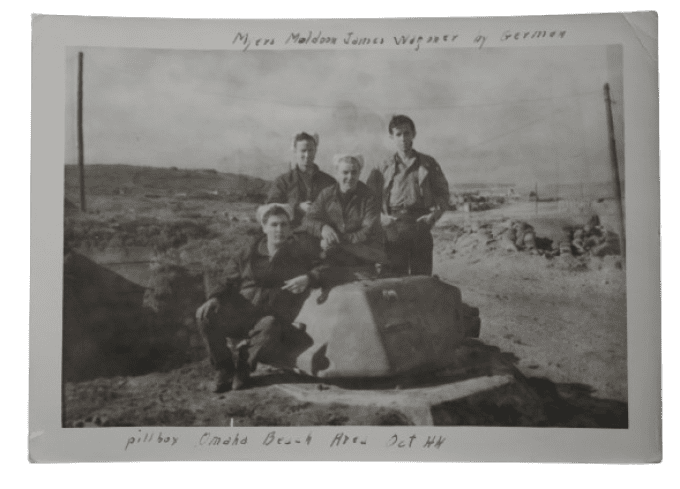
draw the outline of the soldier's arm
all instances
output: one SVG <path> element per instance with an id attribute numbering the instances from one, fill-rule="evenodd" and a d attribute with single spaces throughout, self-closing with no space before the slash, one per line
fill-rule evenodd
<path id="1" fill-rule="evenodd" d="M 449 207 L 450 191 L 448 182 L 439 164 L 433 160 L 434 161 L 432 176 L 432 193 L 435 204 L 433 215 L 434 221 L 438 220 L 444 212 Z"/>
<path id="2" fill-rule="evenodd" d="M 384 181 L 383 174 L 380 167 L 374 167 L 370 173 L 366 181 L 366 184 L 376 197 L 381 201 Z"/>
<path id="3" fill-rule="evenodd" d="M 331 266 L 325 263 L 320 260 L 315 260 L 312 265 L 307 275 L 310 279 L 309 284 L 309 288 L 317 288 L 323 286 L 327 282 L 329 274 L 331 270 Z"/>
<path id="4" fill-rule="evenodd" d="M 354 244 L 362 243 L 366 241 L 379 229 L 380 223 L 380 205 L 378 200 L 375 195 L 371 195 L 367 200 L 366 211 L 363 219 L 361 228 L 355 232 L 349 233 L 345 237 L 348 242 Z"/>
<path id="5" fill-rule="evenodd" d="M 240 253 L 230 258 L 217 283 L 210 289 L 208 298 L 216 298 L 221 301 L 227 299 L 232 295 L 239 292 L 242 279 L 242 271 L 245 258 L 245 253 L 243 249 Z"/>
<path id="6" fill-rule="evenodd" d="M 322 191 L 317 198 L 311 205 L 303 221 L 303 227 L 308 233 L 318 238 L 322 238 L 322 227 L 326 224 L 325 219 L 326 214 L 325 211 L 325 204 L 326 200 L 325 197 L 326 193 Z"/>
<path id="7" fill-rule="evenodd" d="M 284 178 L 278 177 L 273 183 L 270 189 L 265 204 L 275 203 L 279 203 L 283 204 L 288 203 L 288 199 L 287 190 Z"/>

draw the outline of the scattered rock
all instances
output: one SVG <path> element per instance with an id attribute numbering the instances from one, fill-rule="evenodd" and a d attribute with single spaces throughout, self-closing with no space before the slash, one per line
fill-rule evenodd
<path id="1" fill-rule="evenodd" d="M 569 230 L 567 230 L 569 242 L 572 254 L 579 255 L 589 254 L 593 256 L 600 257 L 610 255 L 620 255 L 621 251 L 619 241 L 619 236 L 600 225 L 600 221 L 598 215 L 593 215 L 588 222 L 584 226 Z"/>

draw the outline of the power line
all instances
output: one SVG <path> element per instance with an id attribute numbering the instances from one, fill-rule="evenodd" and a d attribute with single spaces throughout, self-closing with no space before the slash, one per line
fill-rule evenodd
<path id="1" fill-rule="evenodd" d="M 568 109 L 552 110 L 551 113 L 545 116 L 533 120 L 520 126 L 516 127 L 475 144 L 460 151 L 459 154 L 463 154 L 467 153 L 471 150 L 510 135 L 521 131 L 527 128 L 544 121 L 556 115 L 566 111 Z M 260 162 L 260 165 L 269 168 L 273 168 L 277 166 L 285 166 L 286 162 L 278 162 L 272 161 L 270 162 Z"/>
<path id="2" fill-rule="evenodd" d="M 461 151 L 462 154 L 469 152 L 470 150 L 502 138 L 520 131 L 536 124 L 554 116 L 555 115 L 565 111 L 567 109 L 562 109 L 557 111 L 553 111 L 548 115 L 531 121 L 523 125 L 502 133 L 480 142 L 474 145 L 468 147 Z"/>
<path id="3" fill-rule="evenodd" d="M 542 97 L 530 99 L 523 99 L 509 100 L 485 103 L 463 103 L 448 105 L 424 106 L 396 107 L 382 107 L 379 109 L 385 112 L 407 111 L 430 110 L 440 110 L 479 107 L 487 107 L 509 105 L 520 105 L 520 104 L 578 98 L 588 96 L 595 94 L 599 94 L 599 90 L 574 94 L 548 97 Z M 300 108 L 333 109 L 353 108 L 354 106 L 316 104 L 303 104 L 279 100 L 270 100 L 252 97 L 248 97 L 232 95 L 223 95 L 224 97 L 238 100 Z"/>

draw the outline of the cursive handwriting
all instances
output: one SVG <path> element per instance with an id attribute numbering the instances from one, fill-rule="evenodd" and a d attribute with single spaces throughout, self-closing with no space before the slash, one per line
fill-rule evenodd
<path id="1" fill-rule="evenodd" d="M 386 445 L 387 447 L 408 448 L 412 448 L 415 446 L 422 446 L 422 448 L 434 448 L 439 449 L 445 442 L 446 438 L 441 436 L 427 436 L 424 442 L 420 441 L 414 445 L 415 440 L 422 440 L 422 437 L 418 438 L 418 436 L 414 434 L 408 437 L 402 438 L 395 434 L 388 439 Z"/>
<path id="2" fill-rule="evenodd" d="M 125 446 L 126 451 L 130 445 L 154 443 L 157 444 L 174 446 L 178 441 L 180 437 L 172 436 L 164 436 L 162 432 L 148 432 L 144 432 L 138 429 L 139 435 L 129 437 Z"/>
<path id="3" fill-rule="evenodd" d="M 205 432 L 199 440 L 198 444 L 202 446 L 207 445 L 207 446 L 228 445 L 232 446 L 245 445 L 249 442 L 247 436 L 240 436 L 239 432 L 234 435 L 221 436 L 213 435 L 209 432 Z"/>
<path id="4" fill-rule="evenodd" d="M 446 34 L 444 35 L 403 35 L 393 38 L 395 45 L 400 46 L 408 45 L 413 47 L 417 51 L 420 49 L 421 43 L 426 44 L 435 44 L 452 43 L 458 39 L 458 34 Z"/>
<path id="5" fill-rule="evenodd" d="M 289 33 L 282 43 L 291 47 L 302 46 L 326 46 L 343 45 L 348 47 L 371 46 L 380 46 L 391 43 L 395 46 L 412 49 L 418 52 L 422 46 L 461 44 L 466 41 L 455 33 L 409 33 L 388 37 L 376 36 L 369 33 L 357 33 L 353 31 L 349 31 L 340 36 L 327 34 L 320 30 L 316 31 L 309 30 L 305 32 L 297 31 Z M 551 39 L 560 39 L 566 37 L 568 31 L 559 29 L 551 30 L 536 29 L 524 31 L 505 30 L 500 37 L 500 42 Z M 249 33 L 238 31 L 232 41 L 232 45 L 237 45 L 245 51 L 251 48 L 269 48 L 277 45 L 277 39 L 273 37 L 261 37 L 253 36 Z M 467 39 L 475 47 L 482 48 L 490 37 L 479 33 Z"/>
<path id="6" fill-rule="evenodd" d="M 256 47 L 265 46 L 271 46 L 275 45 L 275 38 L 262 38 L 264 37 L 252 38 L 249 33 L 245 33 L 238 32 L 234 38 L 231 44 L 239 44 L 243 46 L 243 50 L 244 52 L 253 45 Z"/>
<path id="7" fill-rule="evenodd" d="M 345 445 L 350 444 L 357 444 L 366 445 L 367 442 L 366 437 L 352 436 L 347 435 L 343 432 L 338 432 L 330 442 L 330 447 Z"/>
<path id="8" fill-rule="evenodd" d="M 513 40 L 539 39 L 546 38 L 563 38 L 567 35 L 567 30 L 556 30 L 548 31 L 544 30 L 522 31 L 523 32 L 506 30 L 501 37 L 502 42 Z"/>
<path id="9" fill-rule="evenodd" d="M 289 436 L 277 436 L 275 430 L 268 433 L 263 441 L 263 445 L 268 446 L 273 444 L 278 445 L 284 445 L 301 444 L 306 443 L 306 445 L 310 445 L 312 441 L 312 437 L 311 432 L 304 438 Z"/>

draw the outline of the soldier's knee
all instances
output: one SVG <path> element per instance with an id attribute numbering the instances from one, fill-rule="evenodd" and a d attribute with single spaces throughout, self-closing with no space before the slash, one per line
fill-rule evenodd
<path id="1" fill-rule="evenodd" d="M 281 329 L 278 320 L 273 316 L 265 316 L 258 321 L 255 325 L 250 332 L 250 336 L 261 334 L 270 334 Z"/>
<path id="2" fill-rule="evenodd" d="M 205 333 L 212 332 L 216 330 L 220 327 L 220 321 L 218 315 L 214 313 L 209 313 L 207 314 L 199 315 L 198 313 L 196 316 L 196 323 L 200 331 Z"/>

